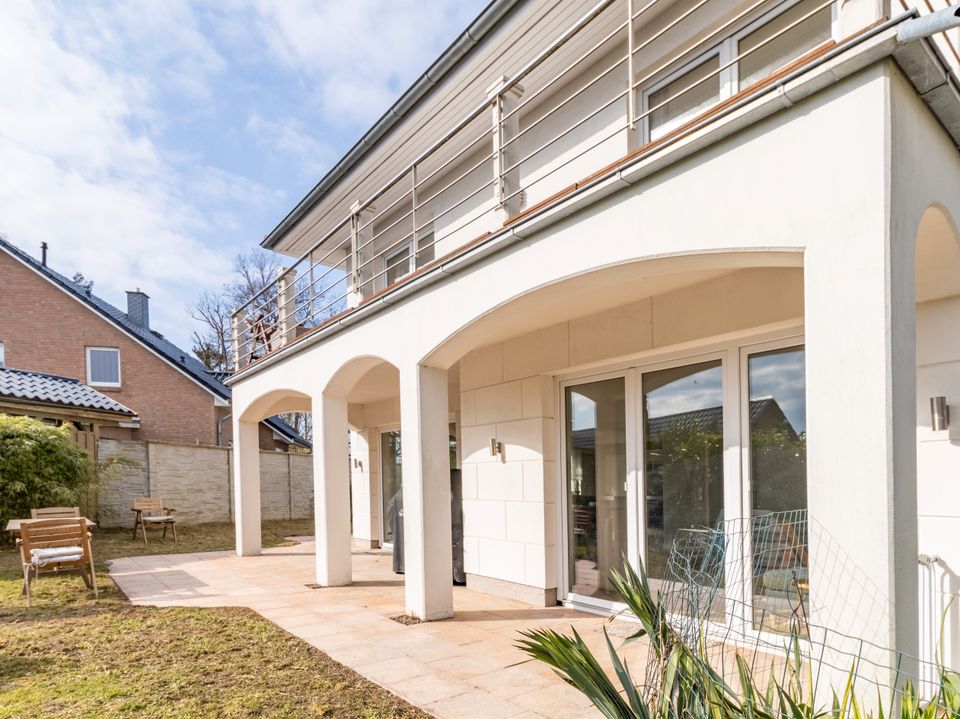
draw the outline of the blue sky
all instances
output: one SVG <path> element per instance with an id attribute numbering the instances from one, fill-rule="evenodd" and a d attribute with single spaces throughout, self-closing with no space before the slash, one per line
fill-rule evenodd
<path id="1" fill-rule="evenodd" d="M 0 234 L 36 256 L 42 241 L 49 242 L 51 266 L 69 276 L 78 270 L 95 282 L 94 292 L 124 307 L 124 290 L 140 287 L 150 295 L 152 326 L 187 348 L 193 326 L 186 308 L 203 289 L 215 289 L 226 279 L 233 256 L 254 246 L 482 9 L 486 0 L 282 0 L 137 0 L 112 3 L 3 1 L 0 12 L 0 162 Z"/>

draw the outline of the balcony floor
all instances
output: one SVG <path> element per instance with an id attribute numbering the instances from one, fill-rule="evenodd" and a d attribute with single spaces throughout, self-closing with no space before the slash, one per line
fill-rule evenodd
<path id="1" fill-rule="evenodd" d="M 561 681 L 547 666 L 530 659 L 514 646 L 521 628 L 548 627 L 566 633 L 575 626 L 605 666 L 609 666 L 603 635 L 604 618 L 560 607 L 540 608 L 458 587 L 454 588 L 455 616 L 449 620 L 406 626 L 390 619 L 404 612 L 403 577 L 392 573 L 390 555 L 380 550 L 353 550 L 353 584 L 346 587 L 312 589 L 307 586 L 314 581 L 314 545 L 311 537 L 302 537 L 299 545 L 267 549 L 258 557 L 239 557 L 231 552 L 142 556 L 112 561 L 110 575 L 134 604 L 161 606 L 245 606 L 427 712 L 442 718 L 489 716 L 523 719 L 596 717 L 600 715 L 584 697 Z M 630 644 L 628 658 L 635 673 L 642 675 L 644 643 Z M 607 626 L 617 644 L 635 625 L 618 622 Z"/>

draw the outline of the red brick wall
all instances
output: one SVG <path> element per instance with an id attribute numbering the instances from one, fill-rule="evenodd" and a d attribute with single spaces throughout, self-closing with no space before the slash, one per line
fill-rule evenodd
<path id="1" fill-rule="evenodd" d="M 86 346 L 119 347 L 122 385 L 119 389 L 96 388 L 137 412 L 141 419 L 141 428 L 133 433 L 134 439 L 151 439 L 190 444 L 198 443 L 211 445 L 215 443 L 215 412 L 213 395 L 82 304 L 8 255 L 0 250 L 0 340 L 4 345 L 6 367 L 32 370 L 72 377 L 86 383 Z"/>

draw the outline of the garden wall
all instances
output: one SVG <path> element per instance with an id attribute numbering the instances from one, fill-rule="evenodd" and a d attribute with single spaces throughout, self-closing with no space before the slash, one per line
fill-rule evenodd
<path id="1" fill-rule="evenodd" d="M 134 497 L 153 496 L 161 497 L 166 505 L 176 508 L 179 524 L 232 521 L 232 451 L 227 448 L 148 441 L 128 441 L 101 439 L 99 443 L 99 458 L 101 463 L 109 457 L 121 455 L 130 462 L 117 465 L 102 478 L 98 490 L 98 517 L 103 527 L 132 526 L 131 508 Z M 296 519 L 313 517 L 312 456 L 273 452 L 261 452 L 261 503 L 263 519 Z"/>

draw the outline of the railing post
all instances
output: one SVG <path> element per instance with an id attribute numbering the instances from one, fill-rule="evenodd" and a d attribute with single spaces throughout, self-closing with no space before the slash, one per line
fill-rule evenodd
<path id="1" fill-rule="evenodd" d="M 494 184 L 498 224 L 502 224 L 522 209 L 524 199 L 520 190 L 520 167 L 510 167 L 510 156 L 517 157 L 522 156 L 515 146 L 508 147 L 508 142 L 519 134 L 519 113 L 513 113 L 523 92 L 523 88 L 518 84 L 508 85 L 506 77 L 502 76 L 487 89 L 487 96 L 491 100 L 492 120 L 492 136 Z"/>
<path id="2" fill-rule="evenodd" d="M 241 370 L 240 361 L 240 339 L 239 324 L 240 322 L 237 308 L 232 308 L 231 315 L 231 335 L 232 345 L 231 349 L 232 361 L 232 368 L 234 372 Z"/>
<path id="3" fill-rule="evenodd" d="M 628 127 L 631 132 L 636 132 L 636 94 L 633 87 L 635 77 L 634 56 L 634 31 L 633 27 L 634 5 L 634 0 L 627 0 L 627 64 L 628 82 L 627 87 L 628 109 Z"/>
<path id="4" fill-rule="evenodd" d="M 278 281 L 278 315 L 279 333 L 278 346 L 283 347 L 290 343 L 295 337 L 297 323 L 296 314 L 296 268 L 281 269 Z M 294 305 L 291 310 L 290 304 Z"/>
<path id="5" fill-rule="evenodd" d="M 360 244 L 360 204 L 358 200 L 350 208 L 351 216 L 350 255 L 347 305 L 351 308 L 358 307 L 362 300 L 362 295 L 359 248 Z"/>

